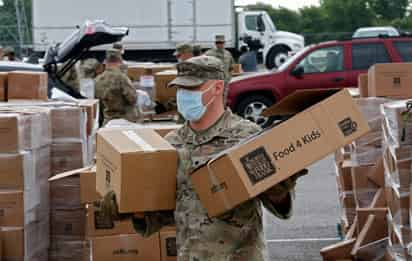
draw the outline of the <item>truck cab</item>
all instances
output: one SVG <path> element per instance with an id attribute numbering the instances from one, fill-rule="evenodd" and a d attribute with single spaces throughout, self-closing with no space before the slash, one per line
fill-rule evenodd
<path id="1" fill-rule="evenodd" d="M 288 59 L 289 53 L 295 53 L 304 47 L 304 37 L 300 35 L 288 32 L 280 31 L 277 30 L 275 25 L 266 11 L 240 11 L 238 14 L 238 25 L 239 47 L 246 44 L 241 39 L 245 36 L 249 36 L 255 39 L 259 39 L 264 47 L 262 52 L 264 63 L 268 69 L 278 68 L 282 64 Z"/>

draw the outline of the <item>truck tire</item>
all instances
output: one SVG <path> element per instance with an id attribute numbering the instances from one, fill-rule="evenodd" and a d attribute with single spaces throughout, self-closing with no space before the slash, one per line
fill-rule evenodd
<path id="1" fill-rule="evenodd" d="M 265 128 L 271 125 L 276 118 L 272 118 L 263 117 L 261 114 L 265 109 L 270 107 L 274 104 L 274 100 L 264 95 L 260 94 L 252 94 L 243 97 L 240 101 L 236 107 L 236 113 L 242 117 L 255 123 L 259 125 L 263 128 Z"/>
<path id="2" fill-rule="evenodd" d="M 290 50 L 288 47 L 284 46 L 276 46 L 278 47 L 274 47 L 269 53 L 266 60 L 266 67 L 269 69 L 273 69 L 277 68 L 282 64 L 288 59 L 288 53 Z"/>

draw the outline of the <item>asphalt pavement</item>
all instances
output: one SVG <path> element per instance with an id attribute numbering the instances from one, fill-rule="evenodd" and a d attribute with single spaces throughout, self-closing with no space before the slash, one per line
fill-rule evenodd
<path id="1" fill-rule="evenodd" d="M 295 196 L 293 217 L 289 220 L 280 220 L 267 213 L 265 215 L 265 233 L 270 257 L 269 261 L 315 261 L 322 260 L 319 251 L 322 247 L 338 242 L 337 224 L 339 221 L 339 212 L 336 179 L 333 163 L 333 158 L 332 156 L 318 162 L 309 168 L 310 172 L 307 176 L 301 178 L 298 182 Z"/>

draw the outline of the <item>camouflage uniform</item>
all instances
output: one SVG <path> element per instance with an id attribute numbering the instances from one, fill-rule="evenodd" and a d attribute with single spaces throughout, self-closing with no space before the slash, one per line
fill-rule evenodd
<path id="1" fill-rule="evenodd" d="M 288 192 L 287 202 L 283 207 L 275 206 L 264 194 L 259 198 L 248 201 L 235 209 L 217 218 L 210 218 L 198 197 L 190 178 L 190 174 L 222 151 L 236 145 L 241 141 L 260 131 L 260 127 L 249 121 L 240 118 L 227 110 L 216 123 L 205 131 L 197 132 L 190 127 L 188 122 L 180 129 L 169 134 L 166 138 L 178 151 L 179 158 L 177 174 L 177 189 L 176 208 L 174 214 L 177 230 L 178 261 L 260 261 L 267 260 L 264 240 L 262 220 L 262 203 L 270 212 L 283 219 L 289 218 L 291 212 L 292 200 Z M 170 224 L 172 213 L 161 213 L 146 214 L 145 219 L 135 221 L 137 230 L 147 236 L 157 231 L 164 225 Z M 199 79 L 193 79 L 196 73 L 196 66 L 178 66 L 178 70 L 189 70 L 185 72 L 180 71 L 176 82 L 178 86 L 179 75 L 182 75 L 181 83 L 188 81 L 193 81 L 193 86 L 208 77 L 212 79 L 220 79 L 209 70 L 201 71 Z M 219 64 L 219 60 L 212 58 Z M 220 73 L 222 80 L 224 73 Z"/>
<path id="2" fill-rule="evenodd" d="M 80 90 L 80 83 L 78 74 L 76 69 L 76 65 L 74 65 L 62 76 L 61 80 L 67 85 L 73 88 L 78 91 Z M 64 66 L 65 65 L 61 66 L 64 67 Z"/>
<path id="3" fill-rule="evenodd" d="M 100 64 L 98 60 L 93 58 L 89 58 L 81 62 L 79 68 L 80 73 L 80 77 L 84 79 L 85 78 L 89 78 L 93 79 L 97 77 L 96 73 L 97 68 L 99 65 Z"/>
<path id="4" fill-rule="evenodd" d="M 96 87 L 95 92 L 96 98 L 100 100 L 103 112 L 104 121 L 103 125 L 113 119 L 123 118 L 132 122 L 137 122 L 140 117 L 136 108 L 137 93 L 132 84 L 125 74 L 120 71 L 120 69 L 114 69 L 110 68 L 105 70 L 105 72 L 97 77 L 96 82 Z"/>

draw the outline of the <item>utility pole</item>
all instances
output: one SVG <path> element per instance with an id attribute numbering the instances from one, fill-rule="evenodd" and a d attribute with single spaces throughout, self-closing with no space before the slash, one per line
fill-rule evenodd
<path id="1" fill-rule="evenodd" d="M 19 46 L 19 53 L 21 52 L 23 45 L 23 34 L 21 21 L 22 21 L 20 6 L 20 0 L 15 0 L 15 9 L 16 13 L 17 27 L 18 38 Z M 24 9 L 24 6 L 23 7 Z"/>

